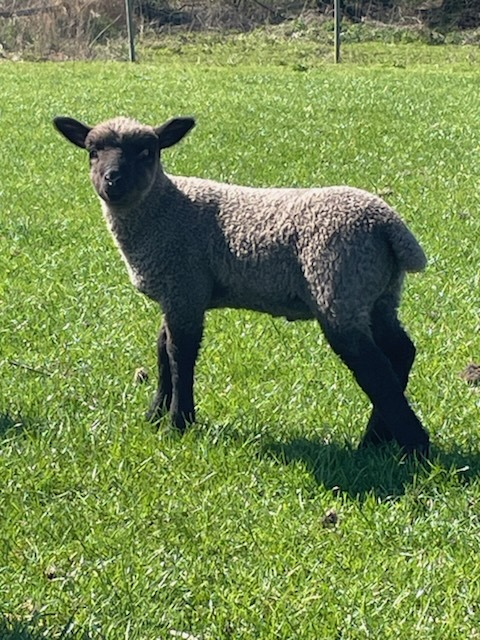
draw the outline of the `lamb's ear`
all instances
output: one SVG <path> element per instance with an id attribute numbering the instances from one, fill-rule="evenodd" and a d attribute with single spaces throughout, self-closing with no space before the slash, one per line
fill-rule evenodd
<path id="1" fill-rule="evenodd" d="M 54 118 L 53 123 L 56 129 L 73 144 L 81 148 L 85 148 L 85 139 L 92 128 L 72 118 L 60 116 Z"/>
<path id="2" fill-rule="evenodd" d="M 155 128 L 155 132 L 158 137 L 160 149 L 171 147 L 182 139 L 190 130 L 195 124 L 195 120 L 190 117 L 178 117 L 176 118 L 172 118 L 162 125 Z"/>

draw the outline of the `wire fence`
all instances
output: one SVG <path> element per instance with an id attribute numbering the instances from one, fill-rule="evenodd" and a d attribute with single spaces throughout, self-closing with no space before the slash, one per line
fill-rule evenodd
<path id="1" fill-rule="evenodd" d="M 99 44 L 104 47 L 103 52 L 111 50 L 113 58 L 120 42 L 126 47 L 127 24 L 124 0 L 0 0 L 0 55 L 11 56 L 16 54 L 33 58 L 85 58 L 98 56 Z M 249 30 L 259 25 L 274 24 L 308 15 L 314 15 L 321 19 L 333 19 L 333 0 L 131 0 L 135 29 L 140 36 L 146 32 L 159 35 L 176 30 L 200 31 L 219 30 Z M 369 20 L 405 22 L 410 21 L 441 29 L 475 27 L 480 26 L 479 0 L 342 0 L 340 4 L 343 17 L 354 22 Z"/>

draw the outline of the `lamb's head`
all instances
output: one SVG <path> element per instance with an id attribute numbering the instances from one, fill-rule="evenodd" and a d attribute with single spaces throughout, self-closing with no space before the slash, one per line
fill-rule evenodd
<path id="1" fill-rule="evenodd" d="M 149 192 L 161 167 L 159 160 L 161 150 L 178 143 L 195 124 L 193 118 L 174 118 L 157 127 L 143 125 L 129 118 L 119 117 L 101 123 L 93 127 L 88 126 L 74 119 L 66 117 L 56 117 L 53 122 L 56 129 L 75 145 L 88 151 L 90 159 L 90 177 L 97 194 L 107 203 L 112 206 L 129 206 L 142 200 Z"/>

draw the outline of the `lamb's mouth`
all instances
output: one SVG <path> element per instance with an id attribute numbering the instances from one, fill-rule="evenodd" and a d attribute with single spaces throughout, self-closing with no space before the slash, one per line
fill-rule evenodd
<path id="1" fill-rule="evenodd" d="M 132 191 L 128 190 L 112 185 L 108 185 L 99 193 L 100 197 L 108 204 L 117 204 L 126 203 L 130 202 L 135 199 L 135 195 Z"/>

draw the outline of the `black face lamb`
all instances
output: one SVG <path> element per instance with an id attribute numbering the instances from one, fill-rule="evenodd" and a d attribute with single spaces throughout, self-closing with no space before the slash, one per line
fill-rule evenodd
<path id="1" fill-rule="evenodd" d="M 397 319 L 397 310 L 405 271 L 422 271 L 426 262 L 424 252 L 398 215 L 378 196 L 346 186 L 309 189 L 252 188 L 165 174 L 159 161 L 160 151 L 180 141 L 195 123 L 192 118 L 175 118 L 156 128 L 125 118 L 115 118 L 91 128 L 71 118 L 59 117 L 54 120 L 55 127 L 72 143 L 89 151 L 92 183 L 101 201 L 104 218 L 126 264 L 133 286 L 160 304 L 164 316 L 157 343 L 159 384 L 147 417 L 154 422 L 167 410 L 179 431 L 195 420 L 193 393 L 194 367 L 202 337 L 204 314 L 210 308 L 229 307 L 250 309 L 292 319 L 317 319 L 329 344 L 355 375 L 356 380 L 374 406 L 361 444 L 380 444 L 394 439 L 406 451 L 428 452 L 429 437 L 403 395 L 415 355 L 415 347 Z"/>

